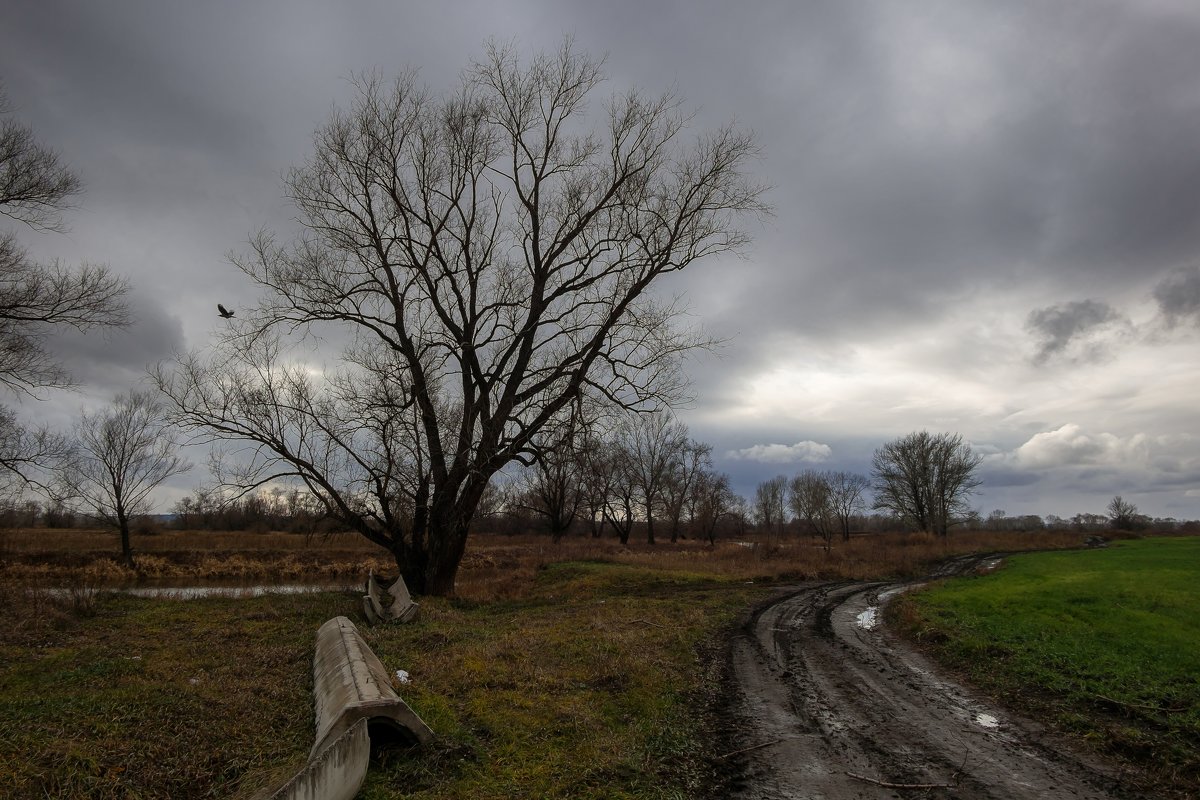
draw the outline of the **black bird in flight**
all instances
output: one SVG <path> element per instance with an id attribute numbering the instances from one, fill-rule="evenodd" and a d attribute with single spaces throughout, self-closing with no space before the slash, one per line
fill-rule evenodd
<path id="1" fill-rule="evenodd" d="M 227 319 L 231 318 L 235 316 L 234 312 L 226 309 L 221 303 L 217 305 L 220 317 Z"/>

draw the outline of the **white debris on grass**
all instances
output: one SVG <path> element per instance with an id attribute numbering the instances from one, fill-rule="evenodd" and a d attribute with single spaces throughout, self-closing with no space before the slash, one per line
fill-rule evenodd
<path id="1" fill-rule="evenodd" d="M 403 685 L 411 683 L 410 674 L 404 670 L 397 670 L 395 674 L 397 682 Z"/>

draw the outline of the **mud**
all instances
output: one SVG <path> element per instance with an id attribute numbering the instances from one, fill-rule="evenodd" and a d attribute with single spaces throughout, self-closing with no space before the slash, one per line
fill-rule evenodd
<path id="1" fill-rule="evenodd" d="M 887 632 L 880 612 L 889 597 L 921 582 L 903 584 L 840 582 L 797 587 L 758 607 L 745 620 L 731 644 L 728 669 L 732 687 L 727 701 L 726 766 L 734 776 L 726 796 L 741 798 L 819 798 L 834 800 L 910 797 L 1105 800 L 1126 797 L 1109 769 L 1071 753 L 1034 724 L 993 708 L 963 687 L 937 674 L 929 661 Z M 987 565 L 995 556 L 956 558 L 929 578 L 965 573 Z"/>

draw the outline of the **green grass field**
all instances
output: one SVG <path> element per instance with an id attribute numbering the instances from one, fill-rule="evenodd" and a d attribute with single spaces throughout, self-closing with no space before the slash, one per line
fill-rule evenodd
<path id="1" fill-rule="evenodd" d="M 1194 787 L 1200 782 L 1200 538 L 1163 538 L 1117 542 L 1103 550 L 1014 555 L 995 573 L 945 582 L 899 600 L 890 610 L 894 620 L 939 659 L 966 674 L 971 681 L 1011 704 L 1087 739 L 1099 749 L 1147 768 L 1166 785 Z"/>
<path id="2" fill-rule="evenodd" d="M 705 764 L 713 745 L 707 693 L 720 687 L 701 656 L 703 644 L 764 591 L 739 581 L 597 563 L 565 563 L 543 568 L 523 598 L 482 602 L 425 598 L 416 624 L 360 629 L 388 669 L 407 669 L 413 681 L 400 692 L 440 737 L 421 751 L 388 753 L 372 767 L 362 798 L 679 798 L 702 794 L 712 779 Z M 0 630 L 0 793 L 7 797 L 248 797 L 304 765 L 312 739 L 311 657 L 317 626 L 338 613 L 357 619 L 358 598 L 352 594 L 326 593 L 255 599 L 151 600 L 104 594 L 92 616 L 72 617 L 46 611 L 44 620 Z"/>

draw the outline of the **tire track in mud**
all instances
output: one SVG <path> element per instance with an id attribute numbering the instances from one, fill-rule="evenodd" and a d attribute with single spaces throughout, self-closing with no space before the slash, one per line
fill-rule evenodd
<path id="1" fill-rule="evenodd" d="M 747 798 L 796 798 L 838 800 L 904 797 L 1105 800 L 1122 796 L 1108 771 L 1086 763 L 1043 741 L 1033 725 L 993 709 L 959 685 L 937 675 L 927 660 L 884 631 L 874 615 L 893 594 L 920 584 L 834 582 L 801 587 L 758 609 L 747 621 L 731 647 L 730 675 L 736 687 L 729 706 L 733 723 L 742 733 L 740 789 L 732 796 Z M 949 560 L 927 579 L 968 573 L 996 557 L 972 556 Z M 919 790 L 890 788 L 850 776 L 848 772 L 882 783 L 935 786 Z"/>

